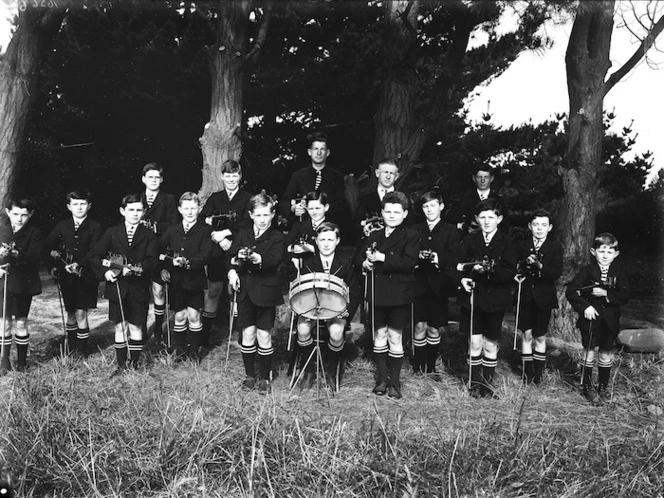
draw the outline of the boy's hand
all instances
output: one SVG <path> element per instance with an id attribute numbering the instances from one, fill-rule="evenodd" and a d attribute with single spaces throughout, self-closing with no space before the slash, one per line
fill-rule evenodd
<path id="1" fill-rule="evenodd" d="M 112 270 L 107 270 L 104 275 L 105 279 L 109 282 L 113 282 L 117 281 L 117 278 L 115 274 Z"/>
<path id="2" fill-rule="evenodd" d="M 231 231 L 227 229 L 223 230 L 217 231 L 213 231 L 211 235 L 212 241 L 218 244 L 232 235 Z"/>
<path id="3" fill-rule="evenodd" d="M 167 283 L 168 283 L 171 281 L 171 277 L 170 272 L 166 269 L 162 269 L 160 273 L 160 276 L 163 281 Z"/>
<path id="4" fill-rule="evenodd" d="M 0 267 L 0 278 L 4 278 L 7 272 L 6 271 L 5 267 Z"/>
<path id="5" fill-rule="evenodd" d="M 603 288 L 599 287 L 593 287 L 592 290 L 592 295 L 595 297 L 606 297 L 608 294 L 607 290 Z"/>
<path id="6" fill-rule="evenodd" d="M 599 317 L 599 313 L 597 311 L 593 306 L 590 306 L 585 309 L 584 313 L 584 317 L 589 320 L 594 320 L 598 318 Z"/>
<path id="7" fill-rule="evenodd" d="M 526 261 L 527 265 L 532 267 L 533 266 L 540 270 L 541 270 L 543 265 L 542 264 L 533 253 L 527 257 Z"/>
<path id="8" fill-rule="evenodd" d="M 80 266 L 76 261 L 72 263 L 65 266 L 65 271 L 71 274 L 78 274 L 80 270 Z"/>
<path id="9" fill-rule="evenodd" d="M 254 265 L 261 265 L 262 263 L 262 256 L 257 252 L 254 251 L 251 253 L 250 260 Z"/>
<path id="10" fill-rule="evenodd" d="M 368 260 L 372 263 L 379 262 L 384 262 L 385 260 L 385 254 L 377 250 L 372 250 L 374 251 L 367 250 L 366 256 Z"/>
<path id="11" fill-rule="evenodd" d="M 297 217 L 303 216 L 306 211 L 306 209 L 304 205 L 304 201 L 297 203 L 293 200 L 292 202 L 291 200 L 291 210 Z"/>
<path id="12" fill-rule="evenodd" d="M 173 259 L 173 266 L 179 267 L 183 267 L 185 266 L 187 261 L 185 257 L 180 256 Z"/>
<path id="13" fill-rule="evenodd" d="M 433 265 L 438 266 L 439 266 L 439 260 L 437 252 L 433 251 L 431 253 L 431 257 L 430 261 Z"/>
<path id="14" fill-rule="evenodd" d="M 231 269 L 228 273 L 228 282 L 229 288 L 236 292 L 239 290 L 240 286 L 240 279 L 237 273 L 234 269 Z"/>
<path id="15" fill-rule="evenodd" d="M 5 257 L 9 254 L 10 248 L 9 246 L 5 244 L 1 244 L 0 247 L 0 258 L 4 258 Z"/>
<path id="16" fill-rule="evenodd" d="M 126 266 L 122 268 L 122 276 L 127 276 L 131 274 L 132 274 L 132 270 L 128 267 L 126 267 Z"/>
<path id="17" fill-rule="evenodd" d="M 219 243 L 220 248 L 224 251 L 229 251 L 227 250 L 231 248 L 232 243 L 229 239 L 225 238 Z"/>
<path id="18" fill-rule="evenodd" d="M 461 279 L 461 284 L 465 291 L 469 293 L 471 292 L 474 287 L 474 281 L 470 278 L 466 277 Z"/>
<path id="19" fill-rule="evenodd" d="M 373 263 L 367 259 L 366 258 L 362 264 L 362 268 L 368 271 L 373 271 L 374 267 Z"/>

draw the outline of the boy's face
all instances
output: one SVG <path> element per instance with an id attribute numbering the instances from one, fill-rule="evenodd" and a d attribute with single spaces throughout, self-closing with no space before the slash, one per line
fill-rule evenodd
<path id="1" fill-rule="evenodd" d="M 375 172 L 379 185 L 384 188 L 391 188 L 394 184 L 399 175 L 397 166 L 389 164 L 380 164 Z"/>
<path id="2" fill-rule="evenodd" d="M 146 187 L 146 189 L 151 191 L 155 191 L 159 189 L 163 179 L 159 171 L 155 170 L 151 170 L 146 173 L 142 176 L 142 181 Z"/>
<path id="3" fill-rule="evenodd" d="M 591 248 L 591 253 L 596 259 L 598 263 L 602 266 L 606 266 L 610 265 L 619 254 L 619 251 L 614 247 L 604 244 L 597 248 Z"/>
<path id="4" fill-rule="evenodd" d="M 193 200 L 183 200 L 178 209 L 184 221 L 188 223 L 193 223 L 197 218 L 200 211 L 200 207 L 199 203 Z"/>
<path id="5" fill-rule="evenodd" d="M 444 208 L 444 204 L 435 199 L 434 199 L 427 202 L 422 205 L 422 209 L 426 217 L 429 222 L 433 222 L 439 219 Z"/>
<path id="6" fill-rule="evenodd" d="M 313 222 L 317 223 L 323 220 L 329 208 L 329 205 L 324 205 L 318 200 L 312 200 L 307 202 L 307 211 L 309 215 Z"/>
<path id="7" fill-rule="evenodd" d="M 483 191 L 489 189 L 492 182 L 494 178 L 490 172 L 483 171 L 479 171 L 473 176 L 473 180 L 478 190 Z"/>
<path id="8" fill-rule="evenodd" d="M 16 232 L 23 227 L 28 221 L 31 218 L 32 214 L 27 208 L 21 208 L 14 206 L 10 209 L 4 209 L 10 221 L 12 227 Z"/>
<path id="9" fill-rule="evenodd" d="M 550 222 L 548 217 L 535 217 L 528 225 L 534 238 L 540 240 L 545 239 L 553 227 L 553 226 Z"/>
<path id="10" fill-rule="evenodd" d="M 137 224 L 143 216 L 144 208 L 142 202 L 133 202 L 127 204 L 125 208 L 120 207 L 120 212 L 124 218 L 126 223 L 133 225 Z"/>
<path id="11" fill-rule="evenodd" d="M 91 204 L 87 200 L 81 199 L 71 199 L 67 205 L 67 209 L 72 213 L 73 218 L 78 219 L 82 219 L 86 217 L 90 208 L 91 208 Z"/>
<path id="12" fill-rule="evenodd" d="M 382 210 L 382 214 L 386 227 L 394 228 L 402 224 L 404 220 L 408 216 L 408 211 L 403 209 L 402 205 L 398 203 L 386 203 Z"/>
<path id="13" fill-rule="evenodd" d="M 237 173 L 222 173 L 222 177 L 226 190 L 233 191 L 237 189 L 241 180 L 242 176 L 240 173 L 236 172 Z"/>
<path id="14" fill-rule="evenodd" d="M 332 255 L 335 251 L 340 241 L 339 237 L 337 235 L 334 231 L 326 231 L 318 234 L 316 238 L 316 244 L 319 250 L 320 254 L 326 257 Z"/>
<path id="15" fill-rule="evenodd" d="M 317 166 L 323 166 L 331 151 L 327 147 L 326 142 L 320 141 L 314 141 L 308 151 L 309 155 L 313 164 Z"/>
<path id="16" fill-rule="evenodd" d="M 261 232 L 267 229 L 271 224 L 274 214 L 272 210 L 272 205 L 267 206 L 259 206 L 253 209 L 255 210 L 249 212 L 249 216 L 250 216 L 253 222 L 254 226 L 258 228 Z"/>
<path id="17" fill-rule="evenodd" d="M 494 232 L 503 218 L 502 214 L 501 216 L 497 215 L 495 211 L 491 210 L 487 210 L 479 213 L 475 218 L 483 233 L 489 234 Z"/>

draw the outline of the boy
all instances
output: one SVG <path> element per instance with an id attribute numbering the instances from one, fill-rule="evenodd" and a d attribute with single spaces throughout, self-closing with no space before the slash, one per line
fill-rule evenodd
<path id="1" fill-rule="evenodd" d="M 73 191 L 66 194 L 67 208 L 72 216 L 61 221 L 56 225 L 46 240 L 46 248 L 51 259 L 52 274 L 57 275 L 67 316 L 65 325 L 70 351 L 86 358 L 89 353 L 89 335 L 88 310 L 97 308 L 98 280 L 89 266 L 87 255 L 90 250 L 97 242 L 101 236 L 101 225 L 87 216 L 92 206 L 90 194 L 85 191 Z"/>
<path id="2" fill-rule="evenodd" d="M 224 189 L 211 195 L 201 211 L 200 218 L 207 226 L 211 227 L 212 249 L 211 260 L 208 265 L 207 270 L 208 285 L 202 317 L 201 346 L 210 347 L 210 335 L 212 326 L 215 320 L 228 269 L 224 266 L 225 254 L 231 246 L 233 238 L 241 228 L 248 228 L 252 225 L 248 214 L 251 195 L 240 187 L 242 176 L 241 166 L 235 160 L 228 160 L 223 163 L 221 172 L 224 185 Z M 226 215 L 226 218 L 215 218 L 214 215 Z"/>
<path id="3" fill-rule="evenodd" d="M 43 239 L 40 230 L 27 224 L 34 212 L 33 202 L 27 199 L 17 199 L 9 202 L 5 210 L 9 223 L 0 226 L 0 278 L 6 279 L 2 283 L 7 292 L 5 297 L 6 315 L 2 317 L 4 321 L 3 354 L 0 363 L 0 374 L 4 374 L 11 368 L 9 358 L 13 332 L 17 350 L 17 362 L 16 367 L 18 371 L 25 371 L 27 367 L 27 356 L 29 341 L 28 316 L 33 296 L 41 293 L 41 284 L 39 276 L 39 265 L 43 251 Z"/>
<path id="4" fill-rule="evenodd" d="M 501 204 L 494 199 L 488 199 L 478 203 L 475 209 L 475 219 L 480 231 L 469 235 L 461 243 L 457 253 L 458 271 L 466 270 L 466 276 L 460 279 L 463 291 L 459 298 L 461 308 L 460 331 L 469 335 L 470 339 L 469 357 L 470 373 L 470 392 L 473 397 L 495 397 L 492 383 L 497 362 L 498 342 L 500 338 L 504 313 L 511 309 L 511 284 L 516 272 L 517 251 L 514 241 L 506 235 L 498 231 L 498 226 L 503 220 Z M 473 309 L 473 321 L 471 325 L 471 305 Z"/>
<path id="5" fill-rule="evenodd" d="M 519 325 L 523 333 L 521 350 L 524 380 L 527 383 L 541 383 L 546 364 L 546 335 L 551 315 L 551 310 L 558 307 L 556 283 L 562 272 L 562 250 L 559 244 L 548 236 L 553 227 L 549 213 L 542 209 L 536 209 L 531 216 L 531 220 L 528 224 L 532 237 L 518 245 L 519 274 L 515 278 L 521 289 L 520 300 L 517 292 L 516 301 L 520 301 L 519 316 Z"/>
<path id="6" fill-rule="evenodd" d="M 374 309 L 373 316 L 374 341 L 373 348 L 376 365 L 376 384 L 372 392 L 380 396 L 385 394 L 396 399 L 401 399 L 400 372 L 404 356 L 402 340 L 402 333 L 410 315 L 410 303 L 414 302 L 415 278 L 413 272 L 418 260 L 419 238 L 417 233 L 401 226 L 408 214 L 409 200 L 403 192 L 392 192 L 384 195 L 382 211 L 385 226 L 383 230 L 375 231 L 366 238 L 355 258 L 355 264 L 366 272 L 372 272 L 373 281 L 368 290 L 368 297 Z"/>
<path id="7" fill-rule="evenodd" d="M 594 238 L 591 253 L 596 260 L 581 269 L 567 287 L 566 297 L 573 308 L 579 315 L 577 325 L 581 332 L 585 355 L 582 365 L 582 374 L 581 383 L 584 397 L 595 405 L 609 401 L 608 384 L 613 361 L 612 352 L 615 339 L 619 332 L 620 306 L 626 304 L 629 299 L 629 286 L 626 268 L 616 259 L 619 255 L 619 243 L 615 236 L 609 233 L 602 233 Z M 592 373 L 596 346 L 599 348 L 598 369 L 598 393 L 594 392 L 592 384 Z"/>
<path id="8" fill-rule="evenodd" d="M 180 353 L 185 350 L 185 345 L 189 344 L 189 357 L 198 361 L 202 327 L 200 311 L 203 306 L 206 283 L 205 266 L 210 258 L 212 247 L 209 228 L 197 222 L 200 209 L 200 199 L 194 192 L 186 192 L 180 197 L 178 210 L 182 218 L 182 222 L 168 228 L 159 240 L 160 257 L 164 262 L 170 287 L 169 297 L 171 309 L 175 311 L 173 332 L 175 333 L 174 342 L 176 350 Z M 173 253 L 168 255 L 169 249 Z"/>
<path id="9" fill-rule="evenodd" d="M 171 194 L 161 191 L 160 187 L 163 182 L 163 168 L 155 163 L 147 163 L 142 170 L 142 181 L 145 186 L 145 190 L 142 196 L 142 200 L 144 204 L 144 211 L 142 223 L 149 227 L 158 236 L 164 232 L 166 228 L 177 223 L 177 205 L 175 197 Z M 162 329 L 165 310 L 165 302 L 164 283 L 159 274 L 155 273 L 152 277 L 152 286 L 151 290 L 153 299 L 155 320 L 154 329 L 155 340 L 158 344 L 161 339 Z M 147 333 L 144 338 L 144 342 L 148 339 Z M 155 265 L 155 270 L 159 269 Z"/>
<path id="10" fill-rule="evenodd" d="M 475 221 L 475 208 L 480 201 L 488 199 L 495 199 L 501 206 L 503 220 L 501 224 L 501 231 L 506 232 L 507 228 L 507 203 L 497 194 L 496 190 L 491 188 L 493 182 L 495 178 L 494 169 L 487 164 L 481 164 L 476 167 L 472 178 L 475 188 L 467 193 L 460 203 L 460 208 L 456 218 L 456 223 L 457 229 L 461 231 L 462 236 L 479 231 Z"/>
<path id="11" fill-rule="evenodd" d="M 318 250 L 318 254 L 307 253 L 302 260 L 302 274 L 315 272 L 333 275 L 343 280 L 351 292 L 356 288 L 354 284 L 355 272 L 350 259 L 336 255 L 336 249 L 341 240 L 339 226 L 329 222 L 323 222 L 316 229 L 315 243 Z M 328 343 L 326 374 L 328 385 L 335 391 L 341 381 L 340 359 L 344 346 L 344 333 L 347 317 L 347 312 L 337 317 L 326 320 L 326 324 L 329 334 Z M 297 322 L 297 342 L 301 350 L 301 369 L 313 350 L 313 341 L 312 332 L 316 326 L 315 320 L 301 316 L 299 316 Z M 315 380 L 314 371 L 316 358 L 312 358 L 307 367 L 304 384 L 311 386 Z M 358 299 L 359 295 L 352 298 Z"/>
<path id="12" fill-rule="evenodd" d="M 142 333 L 146 322 L 149 305 L 151 276 L 156 265 L 157 255 L 157 245 L 155 233 L 140 222 L 144 213 L 144 204 L 140 194 L 129 194 L 123 197 L 119 211 L 124 219 L 122 223 L 107 229 L 88 256 L 91 265 L 99 280 L 106 280 L 105 296 L 109 299 L 109 319 L 115 326 L 115 344 L 118 367 L 114 375 L 123 373 L 127 368 L 127 357 L 129 352 L 132 367 L 137 368 L 142 349 Z"/>
<path id="13" fill-rule="evenodd" d="M 237 294 L 238 316 L 238 324 L 242 331 L 242 340 L 241 347 L 246 376 L 241 386 L 248 391 L 256 387 L 255 357 L 258 352 L 259 380 L 257 386 L 260 394 L 266 394 L 271 390 L 270 379 L 273 350 L 271 332 L 276 315 L 276 306 L 283 302 L 281 284 L 277 271 L 284 251 L 284 235 L 270 226 L 274 217 L 275 202 L 263 192 L 252 197 L 249 203 L 249 215 L 254 225 L 250 228 L 241 230 L 234 239 L 231 247 L 227 252 L 228 277 L 229 287 Z"/>
<path id="14" fill-rule="evenodd" d="M 458 231 L 451 225 L 441 221 L 441 214 L 445 206 L 441 194 L 434 189 L 424 193 L 420 199 L 426 222 L 417 224 L 412 228 L 420 234 L 419 261 L 415 271 L 416 279 L 416 297 L 414 307 L 414 316 L 415 328 L 413 333 L 414 353 L 414 373 L 424 373 L 435 374 L 435 367 L 440 341 L 440 329 L 448 325 L 448 301 L 452 289 L 456 287 L 456 276 L 449 268 L 454 268 L 456 251 L 459 244 Z"/>
<path id="15" fill-rule="evenodd" d="M 395 191 L 395 183 L 399 176 L 399 170 L 396 159 L 386 158 L 378 162 L 375 172 L 377 180 L 377 185 L 375 189 L 367 193 L 360 198 L 356 214 L 356 224 L 360 226 L 363 236 L 368 236 L 368 227 L 361 223 L 370 217 L 379 215 L 382 209 L 382 201 L 385 194 Z"/>
<path id="16" fill-rule="evenodd" d="M 309 218 L 297 223 L 291 230 L 286 238 L 286 243 L 288 256 L 291 257 L 296 269 L 300 268 L 300 259 L 306 255 L 315 253 L 315 244 L 317 233 L 317 228 L 325 221 L 325 217 L 329 207 L 327 196 L 324 192 L 310 192 L 305 197 L 305 202 L 307 211 Z"/>

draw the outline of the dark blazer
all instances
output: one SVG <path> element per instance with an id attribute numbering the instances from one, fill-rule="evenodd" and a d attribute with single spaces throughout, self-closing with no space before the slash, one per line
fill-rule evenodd
<path id="1" fill-rule="evenodd" d="M 353 265 L 352 259 L 348 257 L 342 257 L 335 253 L 329 272 L 329 273 L 342 279 L 349 288 L 350 298 L 351 301 L 362 298 L 359 292 L 359 287 L 357 284 L 358 274 Z M 326 271 L 323 266 L 320 256 L 317 254 L 308 254 L 302 261 L 302 275 L 315 272 L 321 273 Z"/>
<path id="2" fill-rule="evenodd" d="M 472 234 L 464 238 L 459 246 L 456 257 L 457 263 L 464 263 L 483 259 L 485 255 L 491 259 L 495 260 L 494 270 L 490 273 L 478 274 L 472 274 L 471 268 L 459 273 L 459 281 L 463 276 L 472 277 L 475 283 L 474 298 L 475 306 L 483 311 L 488 313 L 505 312 L 510 311 L 512 302 L 511 293 L 511 287 L 514 282 L 513 278 L 516 274 L 517 250 L 515 242 L 508 236 L 498 231 L 493 237 L 488 247 L 486 246 L 481 232 Z M 470 308 L 470 294 L 461 289 L 459 296 L 459 304 L 466 309 Z"/>
<path id="3" fill-rule="evenodd" d="M 4 223 L 0 228 L 0 242 L 10 244 L 14 243 L 18 254 L 11 254 L 0 260 L 0 264 L 9 263 L 7 282 L 7 290 L 11 294 L 37 295 L 41 293 L 41 282 L 39 276 L 39 266 L 43 253 L 43 238 L 41 232 L 36 228 L 28 224 L 24 225 L 18 232 L 14 233 L 9 223 Z"/>
<path id="4" fill-rule="evenodd" d="M 374 273 L 375 305 L 380 306 L 398 306 L 412 303 L 415 296 L 415 280 L 414 269 L 418 262 L 419 241 L 420 235 L 413 230 L 398 226 L 389 237 L 385 237 L 385 230 L 376 231 L 366 238 L 359 247 L 354 259 L 356 267 L 361 270 L 362 264 L 366 258 L 366 250 L 372 243 L 377 242 L 376 249 L 385 254 L 385 261 L 374 264 Z M 372 301 L 370 286 L 368 286 L 367 295 L 367 300 Z"/>
<path id="5" fill-rule="evenodd" d="M 178 222 L 179 218 L 179 214 L 177 210 L 178 203 L 174 196 L 160 190 L 154 200 L 152 206 L 148 208 L 145 192 L 142 193 L 142 200 L 146 208 L 143 219 L 148 221 L 157 222 L 157 234 L 161 234 L 170 226 Z"/>
<path id="6" fill-rule="evenodd" d="M 556 290 L 556 282 L 562 273 L 563 262 L 562 249 L 559 243 L 548 236 L 538 251 L 542 268 L 537 272 L 525 272 L 526 279 L 522 282 L 521 301 L 522 306 L 534 305 L 541 309 L 553 309 L 559 307 Z M 518 261 L 522 262 L 535 252 L 532 238 L 518 244 Z"/>
<path id="7" fill-rule="evenodd" d="M 323 169 L 321 183 L 319 189 L 327 194 L 330 208 L 327 214 L 330 219 L 338 221 L 343 217 L 347 209 L 345 194 L 344 176 L 338 171 L 326 165 Z M 293 173 L 291 178 L 282 196 L 278 207 L 281 214 L 292 219 L 293 215 L 291 211 L 291 200 L 301 197 L 314 190 L 316 179 L 316 174 L 313 166 L 308 166 Z"/>
<path id="8" fill-rule="evenodd" d="M 254 238 L 253 226 L 248 229 L 241 230 L 235 238 L 231 247 L 226 255 L 226 262 L 227 268 L 236 268 L 240 277 L 240 288 L 236 300 L 241 301 L 248 297 L 256 306 L 276 306 L 283 303 L 281 283 L 277 270 L 281 262 L 284 250 L 284 234 L 272 228 L 268 228 L 258 239 Z M 260 254 L 262 258 L 262 262 L 260 266 L 248 264 L 238 268 L 232 265 L 232 259 L 237 256 L 238 250 L 243 247 L 252 247 L 254 251 Z"/>
<path id="9" fill-rule="evenodd" d="M 478 189 L 474 188 L 466 194 L 461 201 L 458 208 L 453 211 L 450 217 L 454 224 L 461 223 L 465 224 L 462 230 L 462 234 L 468 234 L 470 225 L 475 222 L 475 209 L 480 200 L 477 190 Z M 498 200 L 502 207 L 503 220 L 499 225 L 498 230 L 506 234 L 509 228 L 508 217 L 508 207 L 506 201 L 497 193 L 495 189 L 491 188 L 489 192 L 488 198 Z"/>
<path id="10" fill-rule="evenodd" d="M 88 255 L 89 262 L 98 279 L 105 280 L 104 275 L 108 269 L 102 265 L 102 260 L 106 258 L 109 253 L 121 254 L 127 257 L 128 263 L 143 266 L 143 271 L 141 275 L 129 275 L 118 279 L 121 295 L 123 299 L 128 295 L 138 302 L 147 302 L 151 294 L 151 275 L 155 268 L 158 257 L 156 235 L 148 228 L 139 224 L 134 234 L 131 247 L 128 244 L 124 221 L 121 224 L 108 228 Z M 118 302 L 117 288 L 115 283 L 106 282 L 105 291 L 105 297 L 111 301 Z"/>
<path id="11" fill-rule="evenodd" d="M 608 294 L 606 298 L 602 297 L 593 297 L 591 293 L 592 288 L 582 289 L 593 285 L 600 286 L 601 278 L 601 271 L 596 261 L 582 268 L 579 272 L 567 286 L 566 297 L 570 304 L 579 315 L 577 325 L 581 331 L 588 332 L 591 321 L 584 318 L 584 310 L 592 305 L 600 315 L 598 319 L 591 322 L 597 323 L 601 321 L 605 323 L 610 333 L 615 336 L 619 333 L 620 307 L 628 302 L 630 295 L 627 268 L 619 261 L 615 260 L 610 266 L 608 272 L 608 277 L 615 277 L 616 281 L 615 289 L 607 289 Z"/>
<path id="12" fill-rule="evenodd" d="M 197 222 L 185 235 L 183 223 L 178 223 L 169 227 L 159 239 L 159 254 L 165 254 L 168 249 L 175 251 L 178 255 L 187 258 L 190 268 L 172 266 L 172 259 L 165 259 L 162 263 L 164 268 L 168 269 L 171 275 L 171 292 L 178 292 L 179 290 L 202 291 L 207 287 L 207 280 L 205 270 L 205 266 L 210 260 L 212 249 L 212 244 L 209 227 Z"/>
<path id="13" fill-rule="evenodd" d="M 359 200 L 355 218 L 358 224 L 370 216 L 381 216 L 382 204 L 376 187 L 373 190 L 361 196 Z"/>
<path id="14" fill-rule="evenodd" d="M 233 211 L 237 213 L 237 217 L 236 221 L 227 223 L 227 228 L 235 234 L 239 230 L 245 228 L 250 228 L 252 224 L 249 214 L 249 202 L 252 195 L 240 188 L 231 200 L 229 200 L 226 190 L 213 193 L 208 199 L 200 213 L 199 220 L 204 223 L 206 218 L 214 214 L 227 214 Z"/>
<path id="15" fill-rule="evenodd" d="M 289 256 L 291 256 L 291 254 L 287 252 L 289 247 L 299 241 L 300 238 L 306 239 L 307 243 L 312 244 L 316 249 L 315 239 L 316 241 L 316 233 L 313 227 L 311 219 L 307 218 L 301 222 L 296 223 L 286 236 L 285 241 L 285 249 Z"/>
<path id="16" fill-rule="evenodd" d="M 416 289 L 416 296 L 422 296 L 429 292 L 440 297 L 447 297 L 455 293 L 457 286 L 457 275 L 454 267 L 456 262 L 455 256 L 459 245 L 459 235 L 455 227 L 440 220 L 430 232 L 427 222 L 416 224 L 413 228 L 420 236 L 420 250 L 432 250 L 438 254 L 438 267 L 426 260 L 418 259 L 418 265 L 415 270 L 417 284 Z"/>

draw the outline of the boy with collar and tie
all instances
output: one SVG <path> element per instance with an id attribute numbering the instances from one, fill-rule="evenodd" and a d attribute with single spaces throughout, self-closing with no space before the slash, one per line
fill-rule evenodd
<path id="1" fill-rule="evenodd" d="M 4 334 L 2 338 L 4 353 L 0 361 L 0 375 L 5 374 L 11 367 L 9 359 L 13 333 L 17 351 L 16 369 L 24 372 L 27 367 L 27 356 L 29 345 L 28 317 L 33 296 L 41 293 L 41 284 L 39 274 L 39 266 L 43 251 L 43 239 L 40 231 L 28 223 L 34 213 L 34 203 L 28 199 L 12 199 L 4 210 L 9 222 L 0 225 L 0 278 L 5 280 L 0 288 L 3 294 L 6 287 L 7 295 L 3 297 L 6 307 Z"/>
<path id="2" fill-rule="evenodd" d="M 313 191 L 308 193 L 305 197 L 305 203 L 308 215 L 308 219 L 299 222 L 291 229 L 286 238 L 286 249 L 287 255 L 293 262 L 296 268 L 299 269 L 301 258 L 316 252 L 315 244 L 317 233 L 317 229 L 321 224 L 325 222 L 326 214 L 329 209 L 329 203 L 326 193 Z"/>
<path id="3" fill-rule="evenodd" d="M 271 375 L 273 350 L 271 332 L 276 316 L 276 307 L 283 302 L 281 283 L 277 270 L 281 262 L 284 251 L 284 235 L 270 226 L 275 213 L 275 201 L 263 192 L 252 197 L 249 203 L 249 215 L 253 223 L 251 228 L 243 229 L 235 236 L 231 247 L 227 252 L 227 260 L 229 288 L 237 294 L 238 324 L 242 332 L 241 347 L 246 376 L 242 384 L 243 389 L 251 391 L 255 386 L 262 395 L 271 391 Z M 255 362 L 258 355 L 259 380 L 256 384 Z"/>
<path id="4" fill-rule="evenodd" d="M 463 239 L 458 249 L 456 259 L 458 264 L 457 269 L 463 276 L 460 280 L 462 292 L 459 296 L 459 303 L 461 307 L 460 331 L 470 336 L 469 358 L 470 374 L 470 393 L 474 398 L 496 396 L 492 383 L 497 362 L 498 344 L 501 334 L 504 314 L 511 309 L 511 285 L 516 274 L 517 253 L 515 241 L 497 229 L 503 219 L 501 203 L 491 198 L 478 203 L 475 209 L 475 219 L 479 227 L 479 232 L 473 233 Z M 473 319 L 471 325 L 471 308 Z"/>
<path id="5" fill-rule="evenodd" d="M 612 349 L 620 327 L 620 307 L 628 302 L 630 295 L 627 268 L 616 259 L 619 255 L 619 244 L 617 239 L 612 233 L 602 233 L 594 238 L 591 250 L 594 261 L 583 267 L 567 286 L 566 297 L 570 304 L 579 315 L 577 326 L 580 330 L 585 353 L 582 363 L 582 374 L 581 383 L 584 397 L 594 404 L 602 404 L 610 400 L 608 386 L 613 359 Z M 599 348 L 598 361 L 598 391 L 594 391 L 592 383 L 592 373 L 594 365 L 595 348 Z"/>
<path id="6" fill-rule="evenodd" d="M 462 236 L 479 231 L 475 221 L 475 208 L 480 201 L 489 199 L 493 199 L 500 203 L 502 207 L 502 212 L 503 220 L 501 224 L 501 231 L 506 232 L 507 228 L 507 205 L 503 198 L 500 197 L 492 186 L 495 179 L 494 168 L 486 164 L 481 164 L 476 167 L 472 177 L 475 188 L 467 193 L 460 203 L 460 210 L 456 217 L 456 226 Z"/>
<path id="7" fill-rule="evenodd" d="M 556 290 L 556 282 L 562 273 L 562 249 L 559 243 L 549 236 L 553 226 L 550 215 L 545 209 L 537 209 L 532 213 L 528 227 L 532 235 L 529 239 L 518 244 L 518 273 L 515 278 L 519 286 L 516 298 L 520 306 L 517 312 L 520 319 L 518 324 L 523 332 L 521 351 L 524 380 L 527 383 L 541 383 L 546 364 L 546 336 L 552 309 L 559 308 Z"/>
<path id="8" fill-rule="evenodd" d="M 225 265 L 226 253 L 230 248 L 234 237 L 241 228 L 250 228 L 249 208 L 250 194 L 241 188 L 242 172 L 240 164 L 233 160 L 227 160 L 222 165 L 221 171 L 224 189 L 211 195 L 205 204 L 200 214 L 201 221 L 211 229 L 212 255 L 207 268 L 207 275 L 208 283 L 202 319 L 203 328 L 201 338 L 201 345 L 209 348 L 211 330 L 216 317 L 228 270 Z M 227 216 L 226 218 L 214 218 L 218 215 Z"/>
<path id="9" fill-rule="evenodd" d="M 144 207 L 143 219 L 140 221 L 154 231 L 158 238 L 168 227 L 177 223 L 177 203 L 175 197 L 171 194 L 161 191 L 160 187 L 163 182 L 163 168 L 156 163 L 147 163 L 142 170 L 142 181 L 145 186 L 145 190 L 142 196 Z M 164 283 L 157 271 L 152 277 L 151 290 L 153 301 L 155 319 L 154 330 L 155 339 L 158 344 L 161 340 L 162 330 L 165 309 L 165 302 Z M 146 333 L 144 341 L 148 338 Z"/>
<path id="10" fill-rule="evenodd" d="M 356 288 L 355 282 L 356 274 L 351 259 L 342 257 L 336 254 L 336 249 L 341 241 L 339 226 L 329 222 L 322 222 L 316 229 L 315 245 L 317 249 L 316 253 L 308 253 L 303 257 L 301 274 L 315 273 L 326 273 L 340 278 L 348 287 L 351 294 Z M 328 385 L 334 390 L 341 381 L 340 358 L 344 347 L 344 331 L 348 317 L 345 313 L 337 317 L 331 318 L 325 321 L 329 335 L 326 355 L 326 374 Z M 313 342 L 312 331 L 316 326 L 316 320 L 299 316 L 297 322 L 297 342 L 301 352 L 300 370 L 311 354 L 314 346 Z M 315 380 L 315 360 L 311 360 L 307 366 L 303 386 L 311 386 Z M 359 299 L 359 296 L 353 295 L 351 299 Z"/>
<path id="11" fill-rule="evenodd" d="M 71 191 L 66 196 L 67 208 L 72 215 L 57 224 L 47 238 L 45 245 L 51 259 L 52 273 L 59 281 L 66 312 L 66 329 L 70 351 L 87 358 L 89 351 L 88 344 L 89 336 L 88 310 L 97 308 L 98 280 L 89 266 L 87 254 L 101 237 L 102 229 L 99 223 L 89 218 L 88 213 L 92 206 L 90 194 L 85 191 Z"/>
<path id="12" fill-rule="evenodd" d="M 170 308 L 175 312 L 173 331 L 173 343 L 177 353 L 182 353 L 188 344 L 188 356 L 197 362 L 199 358 L 199 348 L 201 344 L 202 328 L 200 309 L 203 307 L 206 284 L 205 266 L 211 257 L 212 245 L 209 227 L 197 222 L 200 210 L 200 199 L 194 192 L 186 192 L 180 197 L 178 210 L 182 218 L 182 222 L 167 228 L 159 240 L 160 258 L 167 273 L 162 275 L 169 283 Z"/>
<path id="13" fill-rule="evenodd" d="M 456 253 L 459 243 L 459 235 L 455 227 L 441 220 L 441 214 L 445 206 L 441 195 L 436 189 L 423 193 L 420 200 L 426 221 L 415 225 L 413 229 L 420 234 L 419 262 L 415 272 L 417 282 L 414 309 L 414 373 L 436 374 L 435 368 L 440 342 L 440 332 L 448 323 L 448 299 L 456 285 L 456 275 L 449 269 L 454 267 Z"/>
<path id="14" fill-rule="evenodd" d="M 141 194 L 128 194 L 122 198 L 120 210 L 124 222 L 107 229 L 98 242 L 92 249 L 88 258 L 93 269 L 98 278 L 106 281 L 105 295 L 109 301 L 109 319 L 115 326 L 115 344 L 118 367 L 114 374 L 118 374 L 127 369 L 128 354 L 133 368 L 137 368 L 140 357 L 143 343 L 142 337 L 149 307 L 151 276 L 157 265 L 157 241 L 155 233 L 140 222 L 144 213 L 144 204 Z"/>
<path id="15" fill-rule="evenodd" d="M 410 304 L 414 301 L 415 291 L 415 276 L 413 272 L 418 261 L 419 241 L 418 233 L 402 226 L 408 214 L 409 200 L 403 192 L 392 192 L 386 194 L 383 199 L 382 215 L 385 225 L 385 229 L 372 232 L 364 241 L 355 257 L 355 264 L 365 272 L 371 272 L 375 282 L 368 286 L 367 299 L 371 302 L 374 318 L 373 324 L 374 332 L 373 351 L 376 364 L 376 384 L 372 392 L 380 396 L 385 394 L 396 399 L 401 399 L 400 373 L 404 355 L 402 339 L 403 330 L 410 316 Z"/>
<path id="16" fill-rule="evenodd" d="M 356 223 L 360 228 L 362 232 L 361 236 L 368 236 L 368 225 L 362 226 L 362 222 L 368 218 L 374 216 L 379 216 L 382 209 L 382 201 L 386 193 L 395 192 L 395 183 L 399 176 L 399 169 L 396 159 L 390 158 L 386 158 L 379 161 L 375 169 L 375 173 L 377 180 L 377 185 L 375 189 L 365 194 L 360 198 L 356 214 Z"/>

